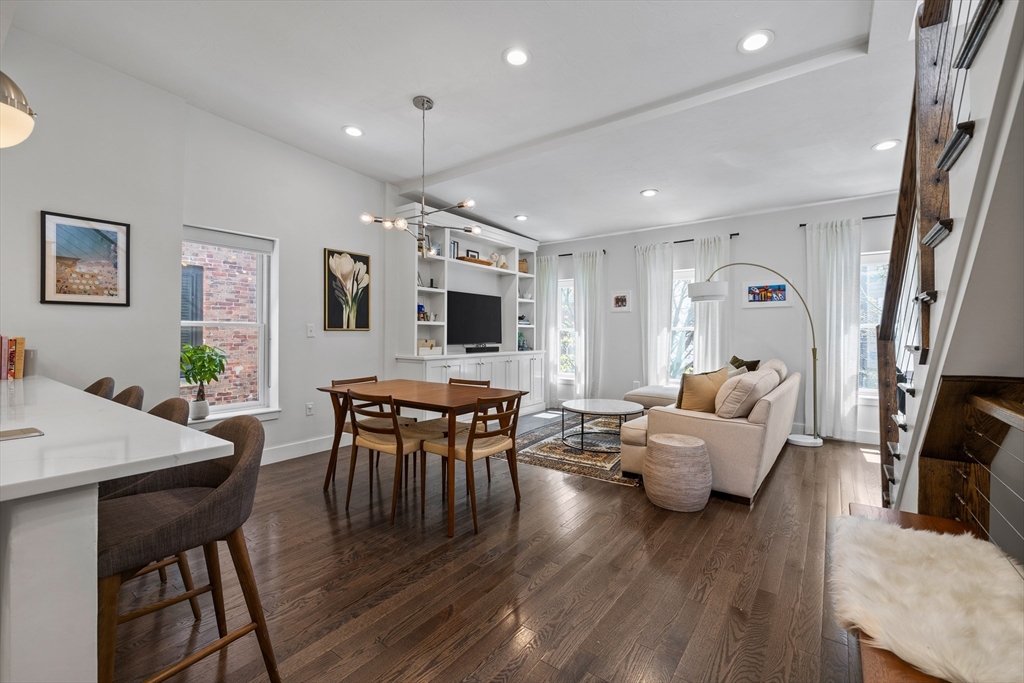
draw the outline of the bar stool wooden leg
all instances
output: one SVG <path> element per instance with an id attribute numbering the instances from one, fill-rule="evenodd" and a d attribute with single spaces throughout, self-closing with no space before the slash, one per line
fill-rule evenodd
<path id="1" fill-rule="evenodd" d="M 98 672 L 97 679 L 99 683 L 112 683 L 114 679 L 114 669 L 116 646 L 116 634 L 118 622 L 118 601 L 121 578 L 120 573 L 99 579 L 98 584 Z"/>
<path id="2" fill-rule="evenodd" d="M 182 577 L 183 583 L 186 591 L 190 591 L 194 590 L 194 584 L 187 558 L 184 552 L 177 554 L 177 562 L 179 571 Z M 191 597 L 189 601 L 195 620 L 200 620 L 202 616 L 197 597 Z"/>
<path id="3" fill-rule="evenodd" d="M 204 545 L 203 549 L 211 587 L 212 598 L 214 605 L 215 615 L 219 634 L 222 638 L 227 635 L 226 618 L 223 596 L 223 591 L 219 561 L 219 554 L 216 541 Z"/>
<path id="4" fill-rule="evenodd" d="M 280 677 L 258 591 L 242 529 L 238 528 L 231 532 L 226 539 L 251 619 L 256 625 L 256 634 L 271 683 L 281 683 Z"/>

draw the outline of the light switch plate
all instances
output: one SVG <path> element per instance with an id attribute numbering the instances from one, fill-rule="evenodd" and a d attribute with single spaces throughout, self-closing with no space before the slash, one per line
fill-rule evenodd
<path id="1" fill-rule="evenodd" d="M 311 338 L 315 337 L 315 324 L 311 323 L 306 325 L 306 337 Z"/>

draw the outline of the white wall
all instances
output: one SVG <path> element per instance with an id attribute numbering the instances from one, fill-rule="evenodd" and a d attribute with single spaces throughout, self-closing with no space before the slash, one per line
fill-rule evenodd
<path id="1" fill-rule="evenodd" d="M 17 81 L 38 114 L 35 131 L 23 144 L 0 151 L 0 328 L 5 334 L 25 336 L 28 347 L 37 350 L 37 372 L 82 388 L 99 377 L 111 375 L 121 387 L 140 383 L 152 398 L 176 395 L 179 334 L 181 215 L 184 177 L 186 105 L 183 100 L 12 28 L 3 45 L 3 71 Z M 40 304 L 40 210 L 130 223 L 131 307 Z"/>
<path id="2" fill-rule="evenodd" d="M 543 244 L 538 251 L 540 255 L 561 254 L 599 249 L 606 249 L 605 272 L 607 291 L 628 290 L 637 295 L 634 246 L 740 232 L 740 236 L 730 240 L 730 261 L 759 263 L 784 273 L 800 290 L 806 283 L 805 233 L 799 224 L 894 213 L 897 199 L 894 193 L 884 195 L 747 216 L 714 220 L 660 229 L 568 242 Z M 769 273 L 755 268 L 734 267 L 726 274 L 731 285 L 727 321 L 730 337 L 729 352 L 746 359 L 782 359 L 792 371 L 797 371 L 808 377 L 810 346 L 806 314 L 797 300 L 793 307 L 759 310 L 742 308 L 742 282 L 757 279 Z M 634 381 L 644 383 L 639 358 L 639 314 L 635 304 L 633 312 L 606 314 L 607 328 L 603 339 L 602 396 L 619 397 L 633 388 Z M 865 221 L 863 229 L 862 252 L 888 250 L 891 244 L 893 219 Z M 877 444 L 877 409 L 866 406 L 861 439 Z M 690 243 L 675 246 L 675 268 L 693 268 L 694 246 Z M 801 394 L 795 418 L 795 431 L 803 430 L 804 402 Z M 571 277 L 571 265 L 563 263 L 561 269 L 565 276 Z"/>
<path id="3" fill-rule="evenodd" d="M 110 374 L 120 387 L 140 383 L 147 392 L 146 408 L 177 393 L 182 225 L 186 223 L 280 238 L 280 419 L 265 422 L 269 460 L 313 452 L 328 447 L 334 422 L 328 398 L 315 390 L 333 378 L 382 372 L 384 273 L 382 232 L 360 225 L 359 212 L 385 210 L 383 184 L 192 107 L 185 101 L 12 28 L 3 47 L 3 70 L 16 79 L 39 114 L 35 132 L 24 144 L 0 151 L 0 330 L 25 337 L 38 356 L 37 372 L 78 387 Z M 39 303 L 39 210 L 47 210 L 131 223 L 131 306 L 127 308 L 43 305 Z M 371 330 L 367 332 L 323 332 L 323 247 L 347 249 L 371 255 Z M 305 323 L 314 323 L 316 337 L 305 338 Z M 314 402 L 315 416 L 305 417 L 304 403 Z"/>

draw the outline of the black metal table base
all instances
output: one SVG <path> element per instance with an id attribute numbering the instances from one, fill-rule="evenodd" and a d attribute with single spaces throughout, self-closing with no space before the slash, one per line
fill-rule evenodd
<path id="1" fill-rule="evenodd" d="M 595 428 L 588 431 L 585 427 L 587 413 L 575 413 L 580 415 L 580 432 L 566 435 L 566 409 L 561 407 L 562 421 L 561 440 L 564 445 L 583 452 L 604 453 L 621 453 L 621 426 L 628 416 L 643 413 L 628 413 L 615 415 L 607 414 L 592 414 L 591 417 L 618 417 L 618 428 L 614 430 L 610 429 Z M 616 434 L 620 435 L 619 448 L 587 448 L 586 436 L 596 434 Z M 569 441 L 578 438 L 578 445 Z M 576 411 L 568 411 L 574 413 Z"/>

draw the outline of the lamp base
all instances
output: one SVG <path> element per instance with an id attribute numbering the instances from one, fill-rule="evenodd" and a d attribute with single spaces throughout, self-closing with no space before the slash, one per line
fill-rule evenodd
<path id="1" fill-rule="evenodd" d="M 796 434 L 790 434 L 787 439 L 787 442 L 793 445 L 805 447 L 821 447 L 823 444 L 823 440 L 810 435 Z"/>

